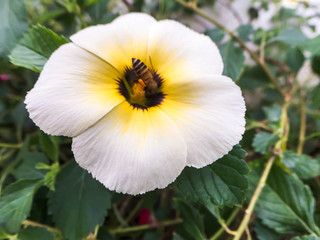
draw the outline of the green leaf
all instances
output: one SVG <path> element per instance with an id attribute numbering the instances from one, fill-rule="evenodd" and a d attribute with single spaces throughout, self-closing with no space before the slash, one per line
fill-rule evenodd
<path id="1" fill-rule="evenodd" d="M 228 41 L 228 42 L 221 45 L 219 47 L 222 58 L 223 59 L 224 67 L 223 75 L 230 77 L 233 81 L 237 81 L 240 77 L 241 75 L 244 70 L 244 61 L 245 59 L 244 54 L 242 48 L 239 47 L 235 45 L 234 41 Z"/>
<path id="2" fill-rule="evenodd" d="M 14 176 L 18 179 L 40 179 L 44 178 L 44 177 L 47 172 L 46 170 L 40 170 L 36 168 L 36 164 L 43 163 L 47 165 L 48 161 L 45 155 L 41 153 L 35 152 L 27 152 L 22 158 L 22 162 L 17 168 L 14 174 Z"/>
<path id="3" fill-rule="evenodd" d="M 253 140 L 253 144 L 252 144 L 256 152 L 258 152 L 262 154 L 266 154 L 271 147 L 279 140 L 279 137 L 277 133 L 270 133 L 262 131 L 256 134 Z"/>
<path id="4" fill-rule="evenodd" d="M 258 239 L 261 240 L 279 240 L 280 238 L 279 234 L 277 233 L 273 230 L 262 224 L 258 218 L 255 222 L 255 231 Z"/>
<path id="5" fill-rule="evenodd" d="M 27 12 L 26 7 L 24 1 L 18 0 L 0 0 L 0 23 L 1 21 L 0 28 L 0 56 L 5 57 L 9 54 L 11 50 L 19 40 L 28 27 Z"/>
<path id="6" fill-rule="evenodd" d="M 305 58 L 302 51 L 298 48 L 293 48 L 289 50 L 286 56 L 286 60 L 285 61 L 288 66 L 289 66 L 292 71 L 297 72 L 299 71 L 304 62 Z"/>
<path id="7" fill-rule="evenodd" d="M 107 7 L 109 3 L 109 0 L 101 0 L 89 6 L 86 10 L 89 14 L 92 19 L 96 22 L 100 22 L 105 14 L 107 10 Z"/>
<path id="8" fill-rule="evenodd" d="M 300 45 L 303 49 L 304 50 L 309 52 L 314 55 L 320 55 L 320 36 L 318 36 L 312 39 L 309 39 Z"/>
<path id="9" fill-rule="evenodd" d="M 41 180 L 34 179 L 30 180 L 26 179 L 27 180 L 20 180 L 9 185 L 4 191 L 2 196 L 0 200 L 0 226 L 4 228 L 8 233 L 14 233 L 18 231 L 20 227 L 22 222 L 26 219 L 30 211 L 32 203 L 33 197 L 36 191 L 42 184 Z"/>
<path id="10" fill-rule="evenodd" d="M 52 31 L 40 25 L 35 25 L 26 33 L 22 39 L 16 46 L 12 51 L 9 57 L 11 62 L 16 65 L 30 69 L 37 72 L 41 71 L 44 65 L 52 53 L 60 46 L 68 42 L 65 38 L 58 35 Z"/>
<path id="11" fill-rule="evenodd" d="M 208 238 L 204 235 L 204 230 L 203 219 L 199 212 L 187 202 L 182 200 L 183 199 L 174 199 L 174 205 L 180 213 L 183 220 L 182 226 L 187 233 L 194 239 L 204 240 Z"/>
<path id="12" fill-rule="evenodd" d="M 312 67 L 313 72 L 317 74 L 318 75 L 320 75 L 320 55 L 314 55 L 312 58 L 311 69 Z"/>
<path id="13" fill-rule="evenodd" d="M 73 161 L 62 168 L 62 169 L 58 175 L 56 182 L 56 191 L 49 194 L 49 211 L 53 216 L 53 220 L 66 238 L 72 240 L 77 240 L 88 235 L 92 231 L 94 230 L 95 226 L 103 223 L 104 218 L 107 214 L 107 210 L 111 207 L 111 193 L 101 184 L 92 178 L 90 174 L 85 170 L 81 168 Z"/>
<path id="14" fill-rule="evenodd" d="M 320 240 L 320 237 L 313 235 L 306 235 L 299 237 L 295 237 L 290 240 Z"/>
<path id="15" fill-rule="evenodd" d="M 311 95 L 313 96 L 311 96 L 312 100 L 312 105 L 317 108 L 320 108 L 320 84 L 318 84 L 312 91 Z"/>
<path id="16" fill-rule="evenodd" d="M 207 29 L 204 33 L 209 36 L 212 40 L 213 42 L 217 43 L 221 41 L 222 41 L 222 38 L 223 40 L 225 33 L 224 35 L 224 31 L 218 28 L 213 28 L 211 29 Z"/>
<path id="17" fill-rule="evenodd" d="M 50 190 L 55 191 L 55 187 L 56 177 L 58 174 L 60 170 L 60 167 L 58 162 L 55 162 L 53 165 L 49 166 L 48 166 L 50 170 L 45 176 L 44 181 L 44 183 Z"/>
<path id="18" fill-rule="evenodd" d="M 21 240 L 34 240 L 38 239 L 45 240 L 54 240 L 54 235 L 46 230 L 45 228 L 39 227 L 32 227 L 30 226 L 20 231 L 18 235 L 18 239 Z"/>
<path id="19" fill-rule="evenodd" d="M 303 154 L 297 154 L 291 151 L 287 151 L 283 153 L 282 163 L 283 162 L 285 166 L 295 173 L 301 178 L 305 179 L 314 177 L 320 175 L 320 162 L 314 159 L 307 155 Z"/>
<path id="20" fill-rule="evenodd" d="M 253 67 L 247 68 L 242 75 L 239 80 L 238 83 L 242 90 L 243 89 L 251 89 L 249 90 L 259 87 L 264 87 L 268 85 L 270 81 L 269 80 L 267 76 L 263 70 L 260 66 L 255 66 Z"/>
<path id="21" fill-rule="evenodd" d="M 244 41 L 248 41 L 250 40 L 249 37 L 254 31 L 252 25 L 250 24 L 244 24 L 246 25 L 242 25 L 237 28 L 238 36 Z"/>
<path id="22" fill-rule="evenodd" d="M 295 47 L 307 41 L 308 39 L 300 30 L 290 29 L 285 29 L 277 36 L 271 39 L 270 39 L 268 43 L 277 42 L 281 42 L 288 45 L 292 47 Z"/>
<path id="23" fill-rule="evenodd" d="M 280 121 L 281 115 L 281 108 L 277 105 L 273 105 L 269 107 L 263 107 L 263 110 L 266 116 L 270 122 L 276 122 Z"/>
<path id="24" fill-rule="evenodd" d="M 56 162 L 59 158 L 59 149 L 58 138 L 54 136 L 48 135 L 41 131 L 39 131 L 40 137 L 40 143 L 42 147 L 42 148 L 49 158 Z"/>
<path id="25" fill-rule="evenodd" d="M 11 239 L 9 238 L 13 235 L 7 234 L 0 226 L 0 240 L 4 240 Z"/>
<path id="26" fill-rule="evenodd" d="M 219 206 L 229 206 L 238 205 L 240 207 L 245 197 L 245 192 L 248 186 L 248 181 L 244 175 L 248 173 L 248 166 L 242 159 L 246 154 L 239 145 L 236 145 L 229 153 L 217 161 L 210 165 L 200 169 L 186 167 L 178 178 L 175 183 L 180 191 L 186 196 L 192 198 L 195 202 L 199 202 L 205 205 L 210 202 L 211 202 Z"/>
<path id="27" fill-rule="evenodd" d="M 309 187 L 303 184 L 303 182 L 294 174 L 290 174 L 277 165 L 273 165 L 268 177 L 267 183 L 264 187 L 254 210 L 257 216 L 262 222 L 265 225 L 279 233 L 288 234 L 303 233 L 320 235 L 320 230 L 316 225 L 313 217 L 314 213 L 315 201 Z M 249 175 L 250 187 L 248 192 L 252 194 L 258 182 L 264 168 L 262 160 L 249 163 L 252 171 Z"/>

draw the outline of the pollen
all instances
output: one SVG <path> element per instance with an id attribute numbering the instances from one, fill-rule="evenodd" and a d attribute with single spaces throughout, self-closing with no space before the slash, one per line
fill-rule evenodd
<path id="1" fill-rule="evenodd" d="M 145 90 L 144 90 L 146 85 L 144 83 L 141 79 L 138 79 L 142 81 L 139 81 L 132 86 L 131 93 L 131 102 L 135 104 L 139 104 L 143 106 L 145 105 Z"/>

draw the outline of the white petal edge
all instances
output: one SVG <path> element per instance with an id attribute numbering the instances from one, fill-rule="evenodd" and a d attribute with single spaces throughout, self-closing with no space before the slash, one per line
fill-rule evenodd
<path id="1" fill-rule="evenodd" d="M 119 74 L 112 66 L 97 57 L 73 44 L 69 43 L 62 46 L 52 54 L 41 73 L 39 78 L 33 89 L 27 95 L 25 101 L 30 117 L 40 129 L 49 134 L 54 135 L 61 135 L 73 137 L 79 134 L 95 123 L 107 113 L 115 106 L 123 101 L 124 97 L 119 94 L 117 88 L 116 79 Z"/>
<path id="2" fill-rule="evenodd" d="M 166 98 L 161 106 L 161 108 L 176 124 L 180 129 L 183 135 L 187 145 L 188 154 L 187 159 L 187 165 L 198 168 L 203 167 L 219 159 L 230 151 L 235 144 L 239 143 L 245 130 L 245 103 L 239 87 L 229 78 L 221 75 L 204 75 L 199 77 L 199 81 L 192 79 L 181 84 L 169 86 L 166 90 Z"/>
<path id="3" fill-rule="evenodd" d="M 187 149 L 183 138 L 180 132 L 173 122 L 158 108 L 151 108 L 147 111 L 134 109 L 127 102 L 123 102 L 116 107 L 96 124 L 81 134 L 73 139 L 72 149 L 76 160 L 81 167 L 88 170 L 96 179 L 102 183 L 109 189 L 124 193 L 136 195 L 159 188 L 160 189 L 165 187 L 176 179 L 186 165 Z"/>
<path id="4" fill-rule="evenodd" d="M 132 66 L 132 58 L 137 58 L 146 63 L 148 59 L 147 53 L 148 37 L 150 29 L 156 21 L 154 18 L 147 14 L 141 13 L 131 13 L 119 17 L 109 24 L 93 26 L 82 30 L 70 37 L 73 42 L 79 46 L 91 52 L 105 60 L 121 71 L 126 66 Z"/>
<path id="5" fill-rule="evenodd" d="M 198 33 L 176 21 L 170 20 L 162 20 L 152 26 L 150 30 L 148 48 L 148 55 L 151 57 L 153 66 L 157 69 L 161 76 L 164 77 L 165 81 L 176 82 L 181 81 L 186 77 L 208 74 L 222 74 L 223 68 L 223 60 L 217 47 L 208 36 Z"/>

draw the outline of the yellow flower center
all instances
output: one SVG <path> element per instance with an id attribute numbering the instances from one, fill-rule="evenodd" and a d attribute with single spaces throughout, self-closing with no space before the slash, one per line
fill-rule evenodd
<path id="1" fill-rule="evenodd" d="M 141 109 L 147 109 L 161 104 L 165 96 L 166 95 L 162 93 L 161 88 L 163 80 L 154 68 L 150 69 L 140 60 L 136 58 L 132 58 L 132 67 L 126 67 L 125 70 L 124 79 L 118 80 L 119 84 L 119 91 L 134 108 Z"/>

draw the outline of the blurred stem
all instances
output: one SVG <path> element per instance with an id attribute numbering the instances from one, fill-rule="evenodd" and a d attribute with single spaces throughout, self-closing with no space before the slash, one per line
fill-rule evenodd
<path id="1" fill-rule="evenodd" d="M 224 222 L 225 225 L 230 231 L 229 227 L 228 227 L 237 215 L 241 209 L 242 208 L 236 208 L 231 214 L 228 219 Z M 215 240 L 219 238 L 225 231 L 227 232 L 225 227 L 223 226 L 209 239 L 211 240 Z M 218 220 L 220 224 L 221 224 L 219 220 Z M 233 230 L 232 232 L 234 232 Z"/>
<path id="2" fill-rule="evenodd" d="M 248 225 L 245 230 L 247 235 L 247 240 L 252 240 L 252 239 L 249 228 L 248 229 Z"/>
<path id="3" fill-rule="evenodd" d="M 280 139 L 276 144 L 274 148 L 273 153 L 268 160 L 254 193 L 251 199 L 248 207 L 245 211 L 245 215 L 241 222 L 236 234 L 233 240 L 239 240 L 246 229 L 247 228 L 252 214 L 256 203 L 260 195 L 265 184 L 276 156 L 280 155 L 284 151 L 286 150 L 286 146 L 288 138 L 289 130 L 289 121 L 287 113 L 289 107 L 291 103 L 291 97 L 285 98 L 285 102 L 282 107 L 282 111 L 280 121 L 279 135 Z"/>
<path id="4" fill-rule="evenodd" d="M 139 201 L 134 208 L 130 213 L 126 219 L 125 220 L 128 224 L 140 209 L 142 207 L 144 200 L 143 198 L 139 200 Z"/>
<path id="5" fill-rule="evenodd" d="M 205 12 L 199 8 L 197 7 L 195 2 L 187 2 L 183 0 L 174 0 L 183 6 L 194 11 L 194 12 L 211 22 L 224 31 L 232 38 L 239 43 L 239 44 L 244 50 L 248 52 L 253 59 L 255 61 L 259 64 L 266 74 L 277 90 L 285 99 L 287 94 L 284 92 L 274 76 L 272 74 L 265 62 L 260 60 L 259 56 L 253 51 L 247 47 L 244 41 L 243 41 L 231 31 L 227 29 L 227 28 L 214 18 L 210 16 Z"/>
<path id="6" fill-rule="evenodd" d="M 303 99 L 301 88 L 300 90 L 300 99 L 301 109 L 300 124 L 299 141 L 297 151 L 298 154 L 302 154 L 303 152 L 303 148 L 305 140 L 306 124 L 306 104 L 304 98 Z"/>
<path id="7" fill-rule="evenodd" d="M 17 150 L 14 149 L 12 150 L 7 152 L 6 154 L 2 155 L 2 154 L 1 152 L 0 161 L 0 165 L 7 159 L 12 156 L 15 152 Z"/>
<path id="8" fill-rule="evenodd" d="M 274 130 L 268 126 L 263 122 L 259 122 L 254 120 L 247 120 L 248 126 L 245 127 L 246 131 L 249 130 L 256 128 L 261 128 L 271 132 L 275 131 Z"/>
<path id="9" fill-rule="evenodd" d="M 253 210 L 258 199 L 260 195 L 262 190 L 265 185 L 267 178 L 275 159 L 275 155 L 272 155 L 269 159 L 263 172 L 258 184 L 252 197 L 248 207 L 245 211 L 245 215 L 241 222 L 241 223 L 238 229 L 234 238 L 234 240 L 239 240 L 246 229 L 248 225 L 250 219 L 253 212 Z"/>
<path id="10" fill-rule="evenodd" d="M 0 143 L 0 147 L 5 148 L 20 148 L 22 145 L 22 143 L 18 144 L 12 144 Z"/>
<path id="11" fill-rule="evenodd" d="M 114 212 L 117 219 L 121 226 L 124 227 L 128 226 L 127 222 L 124 220 L 119 211 L 117 208 L 116 204 L 114 204 L 113 207 Z"/>
<path id="12" fill-rule="evenodd" d="M 59 236 L 62 237 L 62 235 L 61 231 L 57 229 L 40 223 L 29 220 L 26 220 L 22 222 L 22 225 L 26 227 L 29 226 L 37 227 L 41 227 L 46 228 L 47 231 Z"/>
<path id="13" fill-rule="evenodd" d="M 109 229 L 107 230 L 112 234 L 121 234 L 125 233 L 142 231 L 154 228 L 164 227 L 167 226 L 179 224 L 183 222 L 184 221 L 180 218 L 176 218 L 178 219 L 164 221 L 162 222 L 157 222 L 153 224 L 148 224 L 139 226 L 123 228 L 113 229 L 115 230 Z"/>

